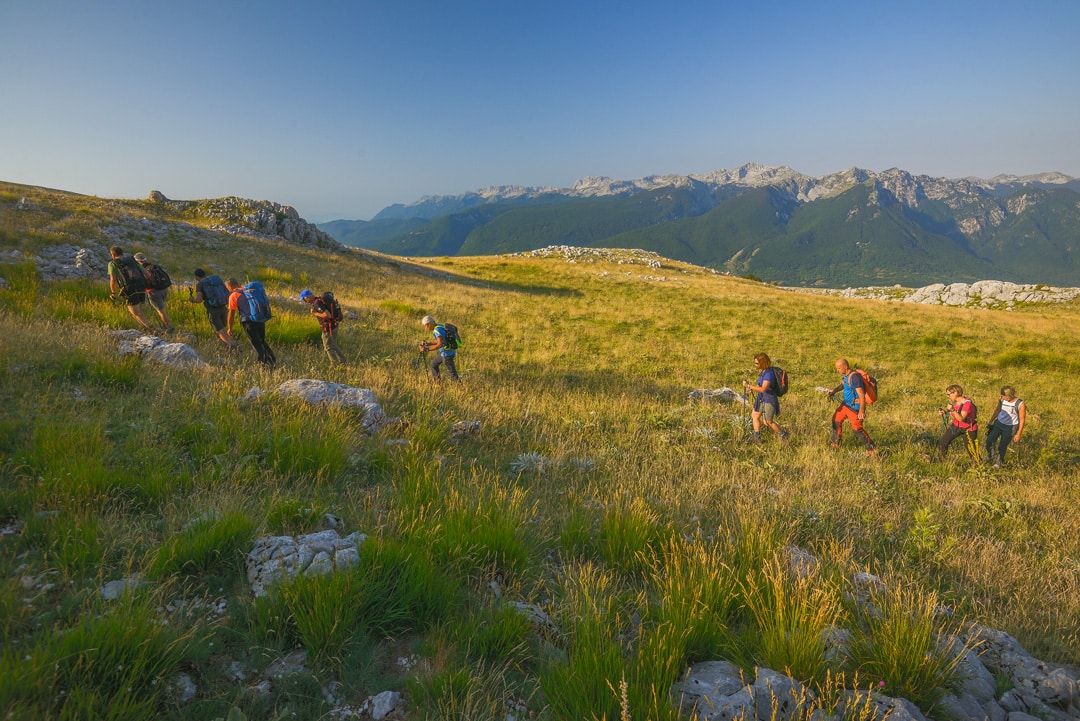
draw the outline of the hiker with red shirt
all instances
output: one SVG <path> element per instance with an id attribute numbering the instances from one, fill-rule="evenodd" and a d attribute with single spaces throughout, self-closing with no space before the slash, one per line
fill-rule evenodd
<path id="1" fill-rule="evenodd" d="M 832 397 L 838 392 L 843 391 L 843 400 L 834 413 L 832 419 L 832 428 L 831 447 L 840 447 L 844 421 L 850 422 L 852 430 L 863 438 L 867 454 L 876 453 L 876 445 L 864 428 L 863 424 L 865 419 L 868 400 L 866 393 L 866 385 L 860 373 L 850 367 L 846 359 L 841 358 L 835 361 L 835 369 L 842 377 L 842 383 L 829 391 L 828 396 Z"/>
<path id="2" fill-rule="evenodd" d="M 311 291 L 307 289 L 301 291 L 299 298 L 311 306 L 311 313 L 318 319 L 322 332 L 322 345 L 332 364 L 337 363 L 346 364 L 346 358 L 337 343 L 337 337 L 338 317 L 340 317 L 340 308 L 330 292 L 317 296 Z M 335 306 L 337 306 L 337 313 L 335 313 Z"/>
<path id="3" fill-rule="evenodd" d="M 948 423 L 938 445 L 936 454 L 931 458 L 932 463 L 943 460 L 949 446 L 958 437 L 965 436 L 965 446 L 970 456 L 977 463 L 979 459 L 978 448 L 976 441 L 978 429 L 976 406 L 972 400 L 964 396 L 962 387 L 953 383 L 946 390 L 946 394 L 950 401 L 949 405 L 938 411 Z"/>

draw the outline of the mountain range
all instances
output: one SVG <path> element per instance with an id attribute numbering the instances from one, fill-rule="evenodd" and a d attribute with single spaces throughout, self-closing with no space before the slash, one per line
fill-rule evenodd
<path id="1" fill-rule="evenodd" d="M 584 178 L 569 188 L 497 186 L 453 196 L 426 196 L 410 204 L 389 205 L 369 221 L 336 220 L 318 226 L 343 244 L 404 256 L 490 255 L 527 251 L 554 245 L 638 248 L 676 259 L 736 274 L 788 285 L 835 287 L 890 284 L 913 285 L 993 278 L 1020 283 L 1075 284 L 1080 240 L 1080 179 L 1057 173 L 952 179 L 915 175 L 896 168 L 878 172 L 855 168 L 815 178 L 787 168 L 752 164 L 702 175 L 661 175 L 626 181 L 602 177 Z"/>

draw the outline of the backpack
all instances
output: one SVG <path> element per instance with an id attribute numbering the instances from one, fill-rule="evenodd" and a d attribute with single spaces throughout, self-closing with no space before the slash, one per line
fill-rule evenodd
<path id="1" fill-rule="evenodd" d="M 147 282 L 142 267 L 132 256 L 126 256 L 113 261 L 118 272 L 118 281 L 121 287 L 123 297 L 129 297 L 138 293 L 145 292 L 147 288 Z"/>
<path id="2" fill-rule="evenodd" d="M 171 278 L 161 266 L 153 263 L 149 263 L 144 266 L 150 275 L 149 288 L 155 290 L 163 290 L 169 288 L 172 284 Z"/>
<path id="3" fill-rule="evenodd" d="M 335 325 L 339 323 L 343 320 L 343 313 L 340 305 L 336 300 L 332 292 L 328 291 L 323 293 L 321 299 L 326 310 L 330 312 L 333 324 Z"/>
<path id="4" fill-rule="evenodd" d="M 229 293 L 222 279 L 217 275 L 205 277 L 202 283 L 202 293 L 205 304 L 209 307 L 219 308 L 228 305 Z"/>
<path id="5" fill-rule="evenodd" d="M 252 281 L 243 286 L 242 292 L 248 304 L 249 315 L 244 319 L 253 322 L 265 322 L 271 319 L 272 315 L 269 300 L 262 285 L 259 281 Z"/>
<path id="6" fill-rule="evenodd" d="M 770 388 L 770 390 L 778 397 L 785 395 L 788 390 L 788 375 L 786 371 L 777 366 L 772 366 L 771 369 L 773 372 L 775 379 L 775 388 Z"/>
<path id="7" fill-rule="evenodd" d="M 443 328 L 445 332 L 445 347 L 450 350 L 456 350 L 463 344 L 456 325 L 445 323 L 437 326 Z"/>
<path id="8" fill-rule="evenodd" d="M 864 383 L 864 395 L 867 405 L 874 403 L 878 400 L 878 381 L 866 371 L 858 368 L 853 369 L 862 379 Z"/>

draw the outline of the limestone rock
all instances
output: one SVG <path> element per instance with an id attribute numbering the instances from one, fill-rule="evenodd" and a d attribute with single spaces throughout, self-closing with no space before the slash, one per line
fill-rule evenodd
<path id="1" fill-rule="evenodd" d="M 278 396 L 288 398 L 296 398 L 312 405 L 324 404 L 357 408 L 363 411 L 362 426 L 367 433 L 374 433 L 393 420 L 386 417 L 381 406 L 377 402 L 373 391 L 331 382 L 313 379 L 295 379 L 283 382 L 275 391 Z"/>
<path id="2" fill-rule="evenodd" d="M 110 337 L 119 339 L 118 350 L 120 355 L 140 355 L 148 359 L 173 368 L 187 370 L 205 370 L 210 368 L 192 347 L 184 343 L 172 342 L 137 331 L 129 329 L 109 332 Z"/>
<path id="3" fill-rule="evenodd" d="M 342 538 L 335 530 L 327 530 L 297 537 L 283 536 L 269 536 L 258 539 L 246 558 L 247 577 L 255 596 L 264 596 L 274 584 L 301 575 L 321 575 L 356 565 L 359 561 L 359 549 L 367 537 L 357 531 Z"/>

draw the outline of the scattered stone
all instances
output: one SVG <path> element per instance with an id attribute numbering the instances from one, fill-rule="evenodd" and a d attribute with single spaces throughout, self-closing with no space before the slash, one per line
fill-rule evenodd
<path id="1" fill-rule="evenodd" d="M 367 433 L 372 434 L 391 421 L 385 415 L 382 408 L 377 402 L 373 391 L 331 382 L 313 379 L 295 379 L 283 382 L 275 391 L 278 396 L 286 398 L 296 398 L 312 405 L 323 404 L 358 408 L 363 411 L 362 426 Z"/>
<path id="2" fill-rule="evenodd" d="M 746 396 L 737 392 L 730 388 L 726 387 L 718 389 L 700 389 L 692 391 L 688 394 L 688 398 L 692 400 L 716 400 L 724 402 L 737 403 L 747 405 L 749 402 Z"/>
<path id="3" fill-rule="evenodd" d="M 401 699 L 401 693 L 394 691 L 384 691 L 373 697 L 370 710 L 372 718 L 379 721 L 395 710 Z"/>
<path id="4" fill-rule="evenodd" d="M 273 679 L 279 680 L 288 676 L 299 674 L 307 671 L 306 664 L 306 657 L 307 653 L 306 649 L 299 649 L 283 657 L 276 660 L 269 665 L 265 671 L 265 675 Z"/>
<path id="5" fill-rule="evenodd" d="M 479 434 L 482 424 L 478 421 L 460 421 L 453 424 L 449 433 L 449 440 L 452 442 L 459 442 L 470 436 Z"/>
<path id="6" fill-rule="evenodd" d="M 139 331 L 127 329 L 126 330 L 110 331 L 107 335 L 119 340 L 118 351 L 121 356 L 134 354 L 176 369 L 189 370 L 206 370 L 210 368 L 192 347 L 184 343 L 168 342 L 158 337 L 144 334 Z"/>
<path id="7" fill-rule="evenodd" d="M 356 531 L 342 539 L 335 530 L 327 530 L 298 537 L 283 536 L 263 537 L 257 540 L 246 558 L 247 576 L 255 596 L 264 596 L 275 583 L 302 575 L 320 575 L 356 565 L 359 561 L 359 549 L 367 536 Z"/>
<path id="8" fill-rule="evenodd" d="M 133 591 L 143 584 L 143 576 L 139 573 L 135 573 L 123 579 L 118 579 L 105 583 L 100 590 L 103 599 L 107 601 L 114 601 L 120 599 L 129 589 Z"/>
<path id="9" fill-rule="evenodd" d="M 174 682 L 181 706 L 190 702 L 197 696 L 197 687 L 191 676 L 185 673 L 181 673 L 175 677 Z"/>

